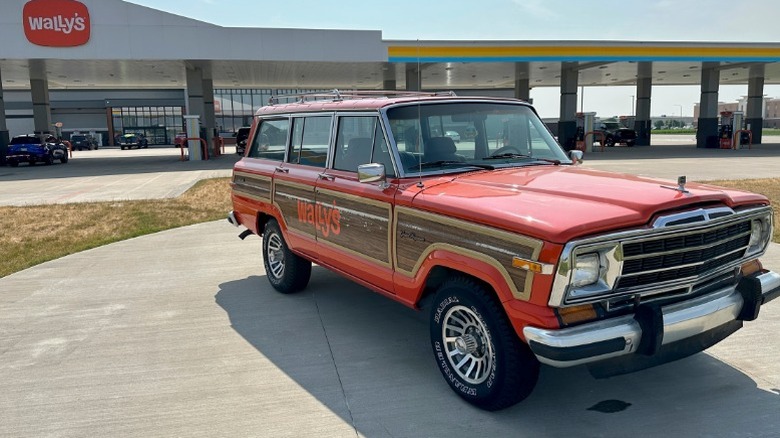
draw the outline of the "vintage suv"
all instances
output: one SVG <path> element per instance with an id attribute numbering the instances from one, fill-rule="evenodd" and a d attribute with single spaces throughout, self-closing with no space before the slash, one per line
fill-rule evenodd
<path id="1" fill-rule="evenodd" d="M 628 372 L 687 356 L 713 345 L 757 317 L 760 307 L 780 294 L 780 275 L 764 269 L 758 260 L 769 244 L 774 216 L 765 196 L 699 184 L 672 183 L 574 166 L 583 155 L 577 150 L 568 158 L 530 105 L 519 100 L 419 93 L 333 92 L 324 101 L 321 95 L 299 96 L 297 102 L 268 105 L 256 113 L 245 156 L 233 167 L 231 223 L 248 228 L 240 236 L 261 235 L 266 277 L 277 291 L 288 294 L 305 288 L 314 262 L 410 307 L 429 309 L 432 354 L 447 383 L 460 397 L 486 410 L 498 410 L 519 402 L 533 390 L 541 363 L 559 367 L 587 364 L 604 374 Z M 502 130 L 512 128 L 514 141 L 507 145 Z M 462 135 L 458 144 L 442 133 L 450 131 Z"/>

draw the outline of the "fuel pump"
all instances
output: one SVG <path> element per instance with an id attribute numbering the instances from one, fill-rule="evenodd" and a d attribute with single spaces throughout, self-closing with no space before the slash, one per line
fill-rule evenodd
<path id="1" fill-rule="evenodd" d="M 737 112 L 725 111 L 720 113 L 721 118 L 719 132 L 720 149 L 732 149 L 735 145 L 735 133 L 743 128 L 742 127 L 744 116 L 744 112 Z"/>
<path id="2" fill-rule="evenodd" d="M 576 141 L 576 149 L 583 151 L 592 150 L 594 138 L 592 134 L 586 137 L 587 134 L 593 131 L 594 121 L 596 113 L 594 112 L 585 113 L 579 112 L 576 115 L 576 133 L 575 137 Z"/>
<path id="3" fill-rule="evenodd" d="M 187 138 L 200 138 L 200 115 L 184 115 L 185 127 Z M 194 140 L 187 140 L 188 146 L 189 160 L 191 161 L 203 159 L 202 153 L 201 142 Z"/>

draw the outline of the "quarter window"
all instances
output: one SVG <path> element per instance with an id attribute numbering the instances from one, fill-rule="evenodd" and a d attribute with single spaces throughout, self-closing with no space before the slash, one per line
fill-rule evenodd
<path id="1" fill-rule="evenodd" d="M 259 129 L 253 140 L 249 156 L 255 158 L 260 158 L 278 161 L 283 161 L 286 148 L 287 139 L 289 128 L 289 119 L 278 119 L 276 120 L 263 120 L 260 125 Z"/>

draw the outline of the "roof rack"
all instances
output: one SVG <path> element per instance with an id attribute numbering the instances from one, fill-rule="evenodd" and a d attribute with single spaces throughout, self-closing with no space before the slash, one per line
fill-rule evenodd
<path id="1" fill-rule="evenodd" d="M 405 97 L 457 96 L 453 91 L 439 92 L 428 92 L 397 90 L 344 90 L 332 89 L 334 90 L 306 93 L 278 95 L 269 98 L 269 105 L 274 105 L 282 103 L 303 103 L 309 101 L 320 100 L 337 101 L 363 99 Z"/>

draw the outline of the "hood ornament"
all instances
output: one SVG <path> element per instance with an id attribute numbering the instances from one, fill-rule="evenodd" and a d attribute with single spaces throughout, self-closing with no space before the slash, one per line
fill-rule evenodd
<path id="1" fill-rule="evenodd" d="M 677 187 L 665 186 L 661 186 L 662 188 L 674 190 L 685 194 L 690 193 L 685 187 L 687 180 L 686 176 L 682 175 L 684 176 L 679 176 L 677 180 L 678 185 Z"/>

